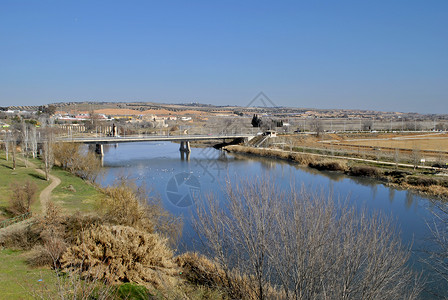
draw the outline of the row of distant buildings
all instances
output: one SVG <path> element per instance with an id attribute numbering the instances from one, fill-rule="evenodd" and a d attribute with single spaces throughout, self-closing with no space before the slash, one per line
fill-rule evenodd
<path id="1" fill-rule="evenodd" d="M 180 117 L 169 115 L 165 115 L 160 116 L 154 115 L 137 115 L 139 116 L 131 115 L 113 115 L 99 114 L 95 114 L 95 119 L 99 121 L 126 120 L 131 122 L 150 121 L 174 121 L 178 120 L 185 121 L 191 121 L 193 118 L 184 116 Z M 58 113 L 53 116 L 59 121 L 66 122 L 84 121 L 91 120 L 91 117 L 89 113 L 80 113 L 74 114 L 62 113 Z"/>

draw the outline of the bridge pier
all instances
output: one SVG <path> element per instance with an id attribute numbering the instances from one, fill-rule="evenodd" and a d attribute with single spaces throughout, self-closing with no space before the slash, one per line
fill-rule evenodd
<path id="1" fill-rule="evenodd" d="M 184 152 L 189 153 L 191 152 L 190 143 L 189 141 L 181 141 L 180 148 L 179 147 L 180 152 Z"/>
<path id="2" fill-rule="evenodd" d="M 184 161 L 189 161 L 190 159 L 190 152 L 182 151 L 180 151 L 181 160 L 183 161 L 186 160 Z"/>
<path id="3" fill-rule="evenodd" d="M 103 157 L 104 155 L 104 153 L 103 144 L 96 144 L 95 147 L 95 153 L 100 156 Z"/>

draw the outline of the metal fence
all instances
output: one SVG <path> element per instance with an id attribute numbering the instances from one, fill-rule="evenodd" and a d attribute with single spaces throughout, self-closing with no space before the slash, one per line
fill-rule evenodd
<path id="1" fill-rule="evenodd" d="M 32 212 L 27 212 L 27 213 L 17 216 L 13 218 L 8 219 L 0 222 L 0 228 L 4 228 L 13 224 L 23 221 L 32 217 Z"/>

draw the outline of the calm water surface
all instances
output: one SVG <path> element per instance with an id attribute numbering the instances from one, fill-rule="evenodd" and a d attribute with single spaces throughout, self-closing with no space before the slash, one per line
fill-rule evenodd
<path id="1" fill-rule="evenodd" d="M 193 148 L 188 160 L 182 160 L 178 144 L 165 142 L 120 144 L 106 147 L 104 161 L 105 175 L 101 182 L 103 186 L 111 185 L 118 176 L 126 176 L 134 180 L 139 184 L 145 184 L 151 195 L 160 196 L 166 209 L 172 213 L 184 219 L 184 231 L 179 251 L 197 249 L 194 233 L 189 222 L 194 208 L 195 196 L 214 192 L 221 198 L 226 179 L 235 182 L 239 178 L 252 178 L 262 176 L 273 177 L 279 186 L 286 189 L 293 183 L 300 186 L 304 185 L 309 189 L 332 194 L 342 199 L 348 198 L 358 207 L 365 207 L 370 211 L 378 210 L 393 217 L 401 230 L 402 240 L 413 247 L 412 265 L 431 277 L 431 273 L 419 261 L 419 257 L 423 256 L 422 250 L 431 246 L 429 239 L 430 234 L 426 222 L 431 219 L 432 204 L 430 199 L 421 197 L 412 192 L 388 188 L 376 181 L 366 178 L 351 177 L 333 172 L 321 172 L 313 169 L 300 167 L 283 161 L 239 155 L 227 155 L 221 151 L 210 148 Z M 445 286 L 441 290 L 447 290 Z"/>

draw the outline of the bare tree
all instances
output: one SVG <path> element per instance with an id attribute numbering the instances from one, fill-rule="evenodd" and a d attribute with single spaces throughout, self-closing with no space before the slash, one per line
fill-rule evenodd
<path id="1" fill-rule="evenodd" d="M 363 131 L 367 131 L 372 130 L 373 126 L 373 120 L 369 120 L 371 119 L 367 120 L 363 120 L 362 123 L 362 129 Z"/>
<path id="2" fill-rule="evenodd" d="M 311 129 L 311 130 L 315 132 L 317 137 L 320 137 L 322 135 L 323 131 L 323 124 L 321 120 L 319 119 L 315 119 L 313 120 L 312 120 L 310 125 Z"/>
<path id="3" fill-rule="evenodd" d="M 30 135 L 29 142 L 30 140 L 30 146 L 33 158 L 36 158 L 37 154 L 37 148 L 38 144 L 37 131 L 35 125 L 31 126 Z"/>
<path id="4" fill-rule="evenodd" d="M 9 161 L 9 152 L 11 140 L 10 132 L 5 132 L 4 145 L 5 143 L 5 150 L 6 160 Z"/>
<path id="5" fill-rule="evenodd" d="M 434 219 L 432 223 L 428 223 L 428 226 L 432 234 L 432 239 L 436 247 L 432 247 L 429 252 L 428 250 L 429 256 L 425 261 L 429 267 L 435 271 L 438 275 L 439 279 L 443 281 L 445 285 L 448 284 L 448 203 L 438 202 L 434 201 L 436 209 L 433 210 Z"/>
<path id="6" fill-rule="evenodd" d="M 27 124 L 23 121 L 22 120 L 21 129 L 21 149 L 22 153 L 25 163 L 25 167 L 28 167 L 28 151 L 29 137 L 29 133 Z"/>
<path id="7" fill-rule="evenodd" d="M 332 198 L 293 190 L 283 193 L 271 182 L 267 180 L 241 182 L 233 187 L 229 185 L 226 192 L 225 206 L 221 207 L 217 197 L 209 196 L 205 205 L 198 205 L 195 227 L 211 255 L 217 260 L 216 268 L 223 268 L 221 281 L 230 295 L 247 299 L 398 299 L 415 299 L 420 291 L 417 276 L 406 266 L 411 252 L 403 246 L 390 219 L 378 214 L 368 215 L 350 207 L 345 203 L 337 203 Z"/>
<path id="8" fill-rule="evenodd" d="M 50 130 L 45 134 L 45 138 L 43 142 L 43 159 L 45 172 L 46 180 L 49 181 L 50 179 L 50 172 L 54 164 L 53 139 L 53 135 L 50 128 Z"/>
<path id="9" fill-rule="evenodd" d="M 412 153 L 410 155 L 411 163 L 412 163 L 414 167 L 414 171 L 418 166 L 419 164 L 421 159 L 421 155 L 420 150 L 416 147 L 415 146 L 412 150 Z"/>
<path id="10" fill-rule="evenodd" d="M 17 169 L 16 168 L 16 156 L 17 148 L 16 150 L 17 144 L 17 136 L 15 132 L 13 131 L 12 131 L 10 136 L 11 138 L 10 142 L 11 142 L 12 157 L 13 163 L 13 170 Z"/>
<path id="11" fill-rule="evenodd" d="M 395 167 L 397 170 L 398 166 L 400 159 L 400 154 L 399 149 L 395 148 L 394 153 L 394 157 Z"/>

